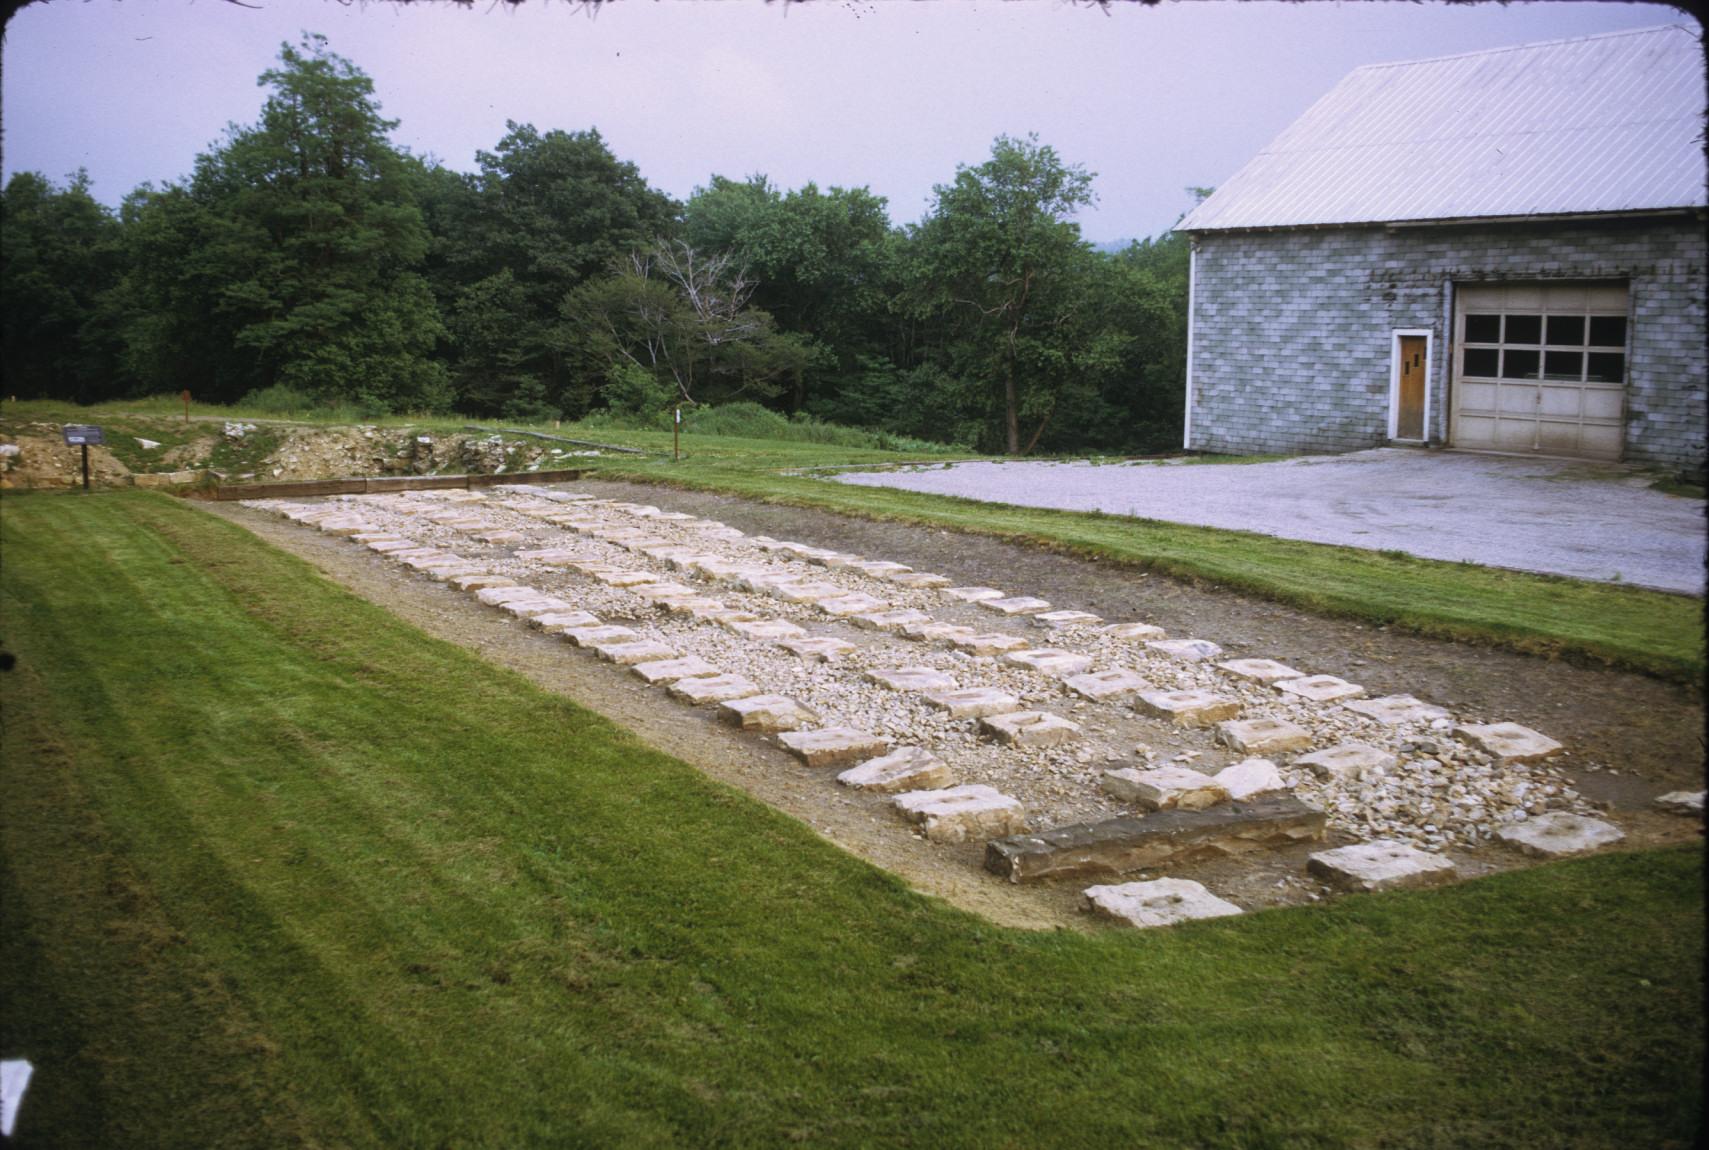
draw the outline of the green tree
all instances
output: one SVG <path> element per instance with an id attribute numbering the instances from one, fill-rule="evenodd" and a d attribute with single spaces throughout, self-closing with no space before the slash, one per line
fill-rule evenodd
<path id="1" fill-rule="evenodd" d="M 511 122 L 495 149 L 478 153 L 479 172 L 468 177 L 433 168 L 424 175 L 424 199 L 434 236 L 429 275 L 454 332 L 452 364 L 459 404 L 475 411 L 500 411 L 514 391 L 525 386 L 545 403 L 579 414 L 589 390 L 577 383 L 565 359 L 559 308 L 567 293 L 605 271 L 629 251 L 643 248 L 674 230 L 677 204 L 648 185 L 635 166 L 614 156 L 598 132 L 540 131 L 532 125 Z M 490 306 L 502 295 L 504 311 Z"/>
<path id="2" fill-rule="evenodd" d="M 93 198 L 87 173 L 79 170 L 62 189 L 37 172 L 16 173 L 0 194 L 0 354 L 8 390 L 17 394 L 55 397 L 90 402 L 117 394 L 113 345 L 101 321 L 100 300 L 121 275 L 120 227 L 112 212 Z"/>
<path id="3" fill-rule="evenodd" d="M 945 322 L 955 345 L 948 353 L 957 374 L 990 380 L 1003 450 L 1015 455 L 1037 444 L 1055 416 L 1065 386 L 1082 381 L 1081 368 L 1111 369 L 1109 342 L 1091 326 L 1088 287 L 1093 257 L 1071 216 L 1093 202 L 1092 175 L 1079 166 L 1066 164 L 1034 135 L 1023 139 L 999 136 L 987 161 L 976 167 L 960 166 L 952 183 L 936 186 L 934 208 L 914 233 L 915 258 L 912 294 L 916 308 Z M 1030 425 L 1023 441 L 1023 421 Z"/>
<path id="4" fill-rule="evenodd" d="M 809 350 L 808 363 L 793 383 L 788 400 L 790 409 L 818 408 L 820 413 L 858 421 L 868 363 L 885 354 L 890 339 L 898 236 L 889 223 L 884 199 L 864 188 L 820 190 L 813 182 L 786 194 L 775 189 L 763 175 L 739 182 L 718 176 L 692 196 L 684 210 L 684 237 L 698 251 L 730 251 L 756 278 L 753 302 L 775 318 L 781 330 L 799 335 Z"/>
<path id="5" fill-rule="evenodd" d="M 622 379 L 625 395 L 634 391 L 632 368 L 644 371 L 665 387 L 673 403 L 690 404 L 771 398 L 783 388 L 783 382 L 801 370 L 809 351 L 800 336 L 778 331 L 771 315 L 749 304 L 755 283 L 729 253 L 701 254 L 684 242 L 661 241 L 620 261 L 610 276 L 589 281 L 566 296 L 561 311 L 568 322 L 560 329 L 568 350 L 579 358 L 585 370 L 609 380 Z"/>

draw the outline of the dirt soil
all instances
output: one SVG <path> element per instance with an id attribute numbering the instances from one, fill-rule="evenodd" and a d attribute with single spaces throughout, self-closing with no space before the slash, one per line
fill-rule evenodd
<path id="1" fill-rule="evenodd" d="M 1637 675 L 1428 639 L 1345 621 L 1327 620 L 1261 600 L 981 537 L 641 485 L 581 481 L 574 488 L 604 498 L 643 502 L 728 523 L 742 531 L 894 560 L 970 583 L 1015 588 L 1112 619 L 1147 619 L 1173 634 L 1211 637 L 1232 657 L 1268 657 L 1361 682 L 1374 695 L 1409 693 L 1459 712 L 1495 715 L 1543 730 L 1568 746 L 1571 781 L 1585 798 L 1610 810 L 1633 848 L 1683 841 L 1699 836 L 1701 822 L 1658 811 L 1650 803 L 1661 792 L 1704 788 L 1703 706 L 1699 692 Z M 258 510 L 230 503 L 205 508 L 310 561 L 327 576 L 437 638 L 454 642 L 605 715 L 657 747 L 801 820 L 830 841 L 898 875 L 917 889 L 1004 924 L 1028 927 L 1086 927 L 1088 919 L 1076 911 L 1084 881 L 1014 886 L 982 870 L 983 844 L 936 846 L 904 831 L 879 797 L 844 791 L 781 750 L 718 722 L 713 714 L 665 702 L 654 688 L 608 664 L 566 656 L 562 640 L 495 620 L 493 611 L 359 547 Z M 1252 909 L 1317 899 L 1323 891 L 1301 876 L 1313 846 L 1172 870 Z M 1466 876 L 1528 863 L 1508 850 L 1493 848 L 1453 854 Z M 1351 840 L 1332 834 L 1328 846 Z"/>

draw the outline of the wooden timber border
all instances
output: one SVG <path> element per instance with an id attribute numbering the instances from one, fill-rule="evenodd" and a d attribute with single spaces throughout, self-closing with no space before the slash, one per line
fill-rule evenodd
<path id="1" fill-rule="evenodd" d="M 545 484 L 574 481 L 584 477 L 589 468 L 530 472 L 483 474 L 400 476 L 235 484 L 222 484 L 211 490 L 193 491 L 186 494 L 223 501 L 277 498 L 302 498 L 320 496 L 426 490 L 467 489 L 513 484 Z"/>

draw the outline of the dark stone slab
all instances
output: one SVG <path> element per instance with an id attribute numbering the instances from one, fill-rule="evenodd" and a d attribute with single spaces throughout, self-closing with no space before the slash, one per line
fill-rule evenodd
<path id="1" fill-rule="evenodd" d="M 1118 875 L 1137 870 L 1323 839 L 1326 817 L 1290 795 L 1274 795 L 1197 810 L 1168 810 L 1052 829 L 1041 833 L 1013 836 L 988 843 L 985 868 L 1014 882 L 1056 877 Z"/>

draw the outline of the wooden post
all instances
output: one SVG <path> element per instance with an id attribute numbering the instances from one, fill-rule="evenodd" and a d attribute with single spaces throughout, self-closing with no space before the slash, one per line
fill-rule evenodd
<path id="1" fill-rule="evenodd" d="M 673 462 L 680 462 L 680 436 L 681 410 L 680 405 L 674 408 L 673 431 Z"/>
<path id="2" fill-rule="evenodd" d="M 180 398 L 184 407 L 184 419 L 187 424 L 189 421 L 189 410 L 191 399 L 191 393 L 187 388 L 181 391 Z"/>
<path id="3" fill-rule="evenodd" d="M 89 447 L 86 442 L 81 445 L 82 473 L 82 485 L 85 492 L 89 492 L 91 485 L 90 480 Z"/>

